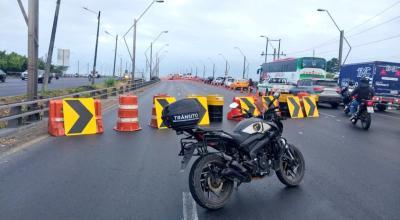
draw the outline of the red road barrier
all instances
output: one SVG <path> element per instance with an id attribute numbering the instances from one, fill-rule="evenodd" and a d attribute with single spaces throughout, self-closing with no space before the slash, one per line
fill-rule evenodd
<path id="1" fill-rule="evenodd" d="M 102 119 L 101 108 L 102 110 L 101 105 L 101 101 L 96 99 L 94 100 L 95 106 L 95 115 L 97 127 L 97 133 L 100 134 L 98 133 L 103 133 L 104 131 L 103 123 Z"/>
<path id="2" fill-rule="evenodd" d="M 153 102 L 152 113 L 151 120 L 149 126 L 153 127 L 154 128 L 158 128 L 157 123 L 156 111 L 155 106 L 155 100 L 156 98 L 165 97 L 169 97 L 169 95 L 165 93 L 160 93 L 153 96 Z"/>
<path id="3" fill-rule="evenodd" d="M 49 103 L 49 110 L 48 129 L 48 133 L 53 136 L 65 136 L 64 124 L 63 107 L 63 101 L 61 100 L 50 100 Z"/>

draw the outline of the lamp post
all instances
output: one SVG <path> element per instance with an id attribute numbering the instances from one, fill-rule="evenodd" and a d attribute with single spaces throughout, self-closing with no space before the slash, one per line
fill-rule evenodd
<path id="1" fill-rule="evenodd" d="M 223 54 L 221 53 L 217 54 L 220 55 L 225 61 L 225 79 L 227 77 L 228 73 L 228 65 L 229 65 L 227 60 Z"/>
<path id="2" fill-rule="evenodd" d="M 96 36 L 95 51 L 93 67 L 92 74 L 91 84 L 93 85 L 95 81 L 96 68 L 97 56 L 98 43 L 99 31 L 100 21 L 101 11 L 96 12 L 86 7 L 83 7 L 83 9 L 95 14 L 97 14 L 97 32 Z"/>
<path id="3" fill-rule="evenodd" d="M 338 71 L 340 72 L 341 67 L 342 63 L 342 59 L 343 43 L 343 39 L 344 39 L 349 47 L 349 50 L 347 54 L 343 63 L 343 65 L 346 61 L 351 50 L 352 49 L 350 44 L 346 37 L 344 35 L 344 30 L 340 29 L 339 27 L 331 15 L 328 10 L 324 9 L 317 9 L 317 11 L 322 12 L 326 12 L 336 27 L 339 31 L 340 33 L 339 49 L 338 62 Z"/>
<path id="4" fill-rule="evenodd" d="M 167 33 L 169 32 L 167 31 L 164 31 L 160 32 L 158 36 L 155 38 L 156 39 L 152 41 L 150 45 L 150 64 L 149 62 L 150 68 L 150 80 L 152 77 L 152 69 L 153 71 L 152 65 L 153 59 L 152 61 L 152 56 L 153 44 L 159 39 L 162 34 Z"/>
<path id="5" fill-rule="evenodd" d="M 267 63 L 267 58 L 268 50 L 269 38 L 267 36 L 263 35 L 262 35 L 259 37 L 266 38 L 266 44 L 265 51 L 264 56 L 265 54 L 265 59 L 264 63 Z"/>
<path id="6" fill-rule="evenodd" d="M 119 35 L 116 35 L 115 38 L 116 38 L 115 43 L 115 51 L 114 56 L 113 71 L 113 77 L 115 77 L 116 60 L 117 52 L 118 36 Z M 115 36 L 113 35 L 107 31 L 105 31 L 105 33 L 113 37 Z"/>
<path id="7" fill-rule="evenodd" d="M 208 59 L 213 65 L 213 67 L 212 71 L 213 75 L 212 75 L 214 79 L 215 75 L 215 64 L 211 58 L 209 56 Z"/>
<path id="8" fill-rule="evenodd" d="M 123 38 L 129 54 L 132 60 L 132 79 L 134 83 L 135 72 L 135 70 L 136 64 L 135 66 L 136 58 L 136 35 L 137 23 L 150 8 L 154 3 L 162 3 L 165 1 L 163 0 L 152 0 L 150 4 L 148 6 L 143 12 L 137 19 L 134 19 L 134 23 L 127 31 L 124 35 Z M 133 27 L 133 38 L 132 55 L 129 49 L 129 47 L 126 41 L 126 36 Z"/>
<path id="9" fill-rule="evenodd" d="M 246 57 L 242 51 L 239 47 L 234 47 L 234 49 L 237 49 L 242 55 L 244 59 L 243 64 L 243 74 L 242 78 L 245 79 L 246 65 Z"/>

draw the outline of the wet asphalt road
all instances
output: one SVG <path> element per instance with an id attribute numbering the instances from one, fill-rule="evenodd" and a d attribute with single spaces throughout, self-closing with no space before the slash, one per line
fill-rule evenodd
<path id="1" fill-rule="evenodd" d="M 228 112 L 228 106 L 233 96 L 240 93 L 193 82 L 163 82 L 139 95 L 139 120 L 143 130 L 133 133 L 117 133 L 112 129 L 116 120 L 116 108 L 103 114 L 105 133 L 101 135 L 72 137 L 48 138 L 24 150 L 7 157 L 0 158 L 0 219 L 183 219 L 185 206 L 182 194 L 188 192 L 188 170 L 180 173 L 179 140 L 173 130 L 156 130 L 147 126 L 150 121 L 152 96 L 157 93 L 167 93 L 179 99 L 190 94 L 202 95 L 217 93 L 225 96 L 224 112 Z M 292 119 L 284 121 L 284 136 L 303 152 L 306 162 L 306 174 L 300 188 L 285 188 L 275 176 L 241 185 L 238 191 L 234 191 L 228 204 L 223 209 L 213 212 L 207 211 L 197 206 L 198 219 L 398 219 L 400 215 L 400 192 L 398 188 L 400 181 L 400 115 L 396 113 L 373 114 L 371 129 L 367 132 L 357 127 L 353 127 L 340 110 L 332 110 L 328 108 L 320 108 L 320 119 Z M 224 120 L 224 124 L 216 125 L 231 130 L 236 123 Z"/>
<path id="2" fill-rule="evenodd" d="M 7 78 L 5 83 L 0 83 L 0 97 L 7 96 L 23 95 L 26 94 L 26 90 L 27 90 L 26 86 L 27 82 L 26 80 L 22 80 L 18 78 Z M 86 85 L 90 85 L 88 78 L 60 78 L 58 81 L 54 78 L 49 85 L 49 89 L 51 90 L 56 89 L 71 88 Z M 96 82 L 103 82 L 105 78 L 99 78 L 101 79 L 96 79 Z M 40 91 L 42 87 L 43 84 L 38 84 L 38 91 Z"/>

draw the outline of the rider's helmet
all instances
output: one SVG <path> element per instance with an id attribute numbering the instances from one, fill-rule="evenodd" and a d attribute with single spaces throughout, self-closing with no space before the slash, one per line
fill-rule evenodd
<path id="1" fill-rule="evenodd" d="M 370 81 L 368 77 L 362 77 L 360 81 L 360 83 L 369 85 L 369 81 Z"/>

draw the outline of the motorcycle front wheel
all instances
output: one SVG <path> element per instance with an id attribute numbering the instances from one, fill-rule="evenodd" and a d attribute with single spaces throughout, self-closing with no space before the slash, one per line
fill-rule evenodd
<path id="1" fill-rule="evenodd" d="M 234 182 L 225 178 L 221 176 L 221 172 L 225 167 L 225 162 L 223 158 L 215 154 L 208 154 L 201 157 L 196 160 L 191 168 L 189 176 L 189 186 L 191 194 L 195 201 L 202 207 L 211 210 L 216 210 L 222 208 L 226 203 L 230 197 L 231 194 L 234 187 Z"/>
<path id="2" fill-rule="evenodd" d="M 291 187 L 298 186 L 302 180 L 304 176 L 305 172 L 305 163 L 304 158 L 301 152 L 298 148 L 293 145 L 289 145 L 289 149 L 285 151 L 281 157 L 279 170 L 276 171 L 277 176 L 280 181 L 281 182 L 285 185 L 289 187 Z"/>

